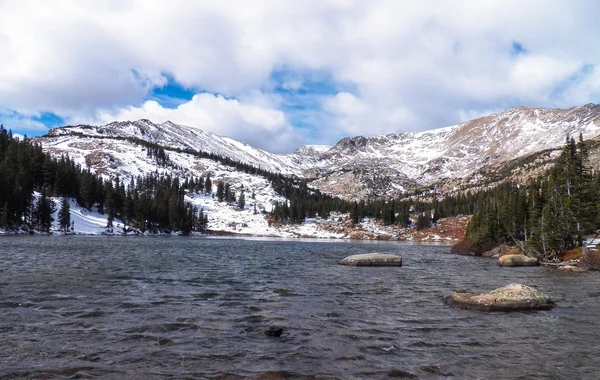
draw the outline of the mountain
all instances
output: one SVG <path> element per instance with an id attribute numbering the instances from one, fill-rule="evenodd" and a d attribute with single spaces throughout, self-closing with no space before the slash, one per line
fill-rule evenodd
<path id="1" fill-rule="evenodd" d="M 498 167 L 502 164 L 544 150 L 560 147 L 568 136 L 578 137 L 580 133 L 587 139 L 597 136 L 600 132 L 600 105 L 588 105 L 562 110 L 518 107 L 499 114 L 494 114 L 456 125 L 425 132 L 390 134 L 380 136 L 344 138 L 329 150 L 310 158 L 317 162 L 305 175 L 314 179 L 311 185 L 326 192 L 353 198 L 372 196 L 394 195 L 407 190 L 455 180 L 468 178 L 473 185 L 485 182 L 490 179 L 474 174 L 483 173 L 485 168 Z"/>
<path id="2" fill-rule="evenodd" d="M 162 145 L 166 147 L 183 149 L 187 148 L 226 157 L 241 162 L 272 172 L 287 174 L 299 174 L 297 167 L 293 162 L 285 157 L 254 148 L 243 142 L 227 137 L 223 137 L 192 127 L 176 124 L 169 121 L 161 124 L 155 124 L 144 119 L 138 121 L 114 122 L 100 126 L 80 125 L 51 129 L 46 138 L 42 140 L 45 147 L 51 148 L 55 151 L 63 150 L 72 154 L 81 149 L 90 150 L 88 144 L 81 145 L 76 142 L 95 137 L 95 141 L 109 141 L 116 142 L 134 138 Z M 123 170 L 120 174 L 127 175 L 129 171 Z"/>
<path id="3" fill-rule="evenodd" d="M 589 104 L 564 110 L 519 107 L 448 127 L 422 132 L 390 134 L 370 137 L 359 136 L 342 139 L 333 146 L 321 145 L 306 145 L 289 154 L 273 154 L 228 137 L 222 137 L 199 129 L 170 122 L 156 124 L 146 120 L 115 122 L 100 126 L 79 125 L 52 129 L 47 135 L 37 139 L 45 151 L 57 156 L 68 154 L 73 160 L 108 179 L 118 176 L 123 182 L 151 172 L 168 173 L 184 178 L 210 176 L 213 181 L 213 193 L 218 182 L 225 181 L 238 196 L 244 190 L 246 197 L 246 208 L 240 212 L 234 206 L 219 202 L 210 195 L 198 194 L 187 199 L 208 213 L 212 230 L 273 236 L 303 236 L 348 237 L 357 232 L 336 224 L 339 216 L 326 226 L 316 223 L 294 227 L 272 227 L 261 213 L 270 212 L 275 204 L 285 200 L 273 188 L 263 171 L 304 178 L 310 187 L 326 193 L 356 200 L 368 197 L 397 196 L 408 191 L 419 192 L 436 190 L 439 195 L 490 185 L 506 178 L 523 181 L 531 176 L 540 175 L 552 164 L 567 136 L 582 135 L 591 142 L 590 156 L 600 165 L 600 105 Z M 397 232 L 390 230 L 384 233 L 380 226 L 367 222 L 360 236 L 369 236 L 375 231 L 392 236 Z M 263 170 L 241 170 L 234 163 L 240 163 Z M 157 147 L 165 151 L 162 159 L 156 156 Z"/>
<path id="4" fill-rule="evenodd" d="M 309 180 L 310 186 L 327 193 L 351 199 L 384 196 L 395 196 L 412 189 L 451 183 L 467 182 L 472 186 L 489 182 L 496 171 L 520 158 L 550 149 L 558 149 L 564 142 L 566 137 L 583 135 L 587 140 L 600 134 L 600 105 L 589 104 L 568 109 L 542 109 L 519 107 L 452 126 L 424 132 L 390 134 L 370 137 L 357 136 L 343 139 L 333 146 L 321 145 L 306 145 L 289 154 L 275 154 L 251 147 L 246 143 L 187 126 L 171 123 L 155 124 L 147 120 L 110 123 L 102 126 L 81 125 L 52 129 L 47 136 L 39 140 L 47 151 L 57 154 L 67 153 L 81 163 L 109 177 L 117 174 L 126 178 L 157 169 L 155 161 L 145 155 L 145 148 L 132 142 L 132 138 L 158 144 L 168 148 L 191 149 L 221 156 L 275 173 L 300 176 Z M 211 166 L 183 153 L 170 152 L 171 169 L 198 175 Z"/>

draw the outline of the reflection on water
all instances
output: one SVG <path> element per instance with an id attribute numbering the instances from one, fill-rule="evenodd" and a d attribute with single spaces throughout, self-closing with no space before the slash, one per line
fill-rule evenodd
<path id="1" fill-rule="evenodd" d="M 598 272 L 573 274 L 542 267 L 500 268 L 492 260 L 448 255 L 449 246 L 390 243 L 373 244 L 338 242 L 179 238 L 59 237 L 7 237 L 0 239 L 0 378 L 264 378 L 322 377 L 327 378 L 440 378 L 447 377 L 477 379 L 594 379 L 600 364 L 600 282 Z M 442 304 L 443 297 L 460 287 L 485 292 L 515 281 L 537 287 L 557 301 L 558 307 L 550 311 L 503 314 L 457 310 Z M 336 265 L 339 260 L 347 255 L 374 251 L 403 254 L 403 268 L 353 268 Z M 285 327 L 280 339 L 266 336 L 263 331 L 272 324 Z"/>

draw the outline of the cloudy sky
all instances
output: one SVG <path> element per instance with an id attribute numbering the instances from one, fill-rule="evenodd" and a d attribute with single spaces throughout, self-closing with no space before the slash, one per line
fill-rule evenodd
<path id="1" fill-rule="evenodd" d="M 593 0 L 494 0 L 413 1 L 391 0 L 191 0 L 153 1 L 149 0 L 63 1 L 0 0 L 0 122 L 15 132 L 32 136 L 43 134 L 51 127 L 82 123 L 101 124 L 116 120 L 150 119 L 155 122 L 172 121 L 243 140 L 255 146 L 275 152 L 291 151 L 304 143 L 333 144 L 341 137 L 426 130 L 445 126 L 519 105 L 560 108 L 600 102 L 600 21 L 600 2 Z"/>

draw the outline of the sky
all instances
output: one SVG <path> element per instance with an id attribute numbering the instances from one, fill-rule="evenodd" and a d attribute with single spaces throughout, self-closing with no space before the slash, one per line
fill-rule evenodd
<path id="1" fill-rule="evenodd" d="M 600 102 L 600 21 L 600 2 L 593 0 L 455 0 L 451 1 L 353 0 L 171 0 L 107 0 L 89 1 L 67 0 L 0 0 L 0 123 L 13 132 L 33 136 L 45 134 L 49 128 L 80 124 L 103 124 L 117 120 L 148 119 L 157 123 L 170 121 L 242 140 L 256 147 L 277 153 L 293 151 L 302 144 L 334 144 L 342 137 L 420 131 L 444 127 L 517 106 L 563 108 Z"/>

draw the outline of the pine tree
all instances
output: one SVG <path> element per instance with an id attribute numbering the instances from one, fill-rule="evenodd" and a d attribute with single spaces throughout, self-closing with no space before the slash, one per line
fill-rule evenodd
<path id="1" fill-rule="evenodd" d="M 50 232 L 50 229 L 54 220 L 52 215 L 55 210 L 55 205 L 53 200 L 47 196 L 45 191 L 43 191 L 38 201 L 34 211 L 34 221 L 39 230 L 46 233 Z"/>
<path id="2" fill-rule="evenodd" d="M 419 213 L 417 221 L 417 225 L 416 227 L 418 230 L 432 226 L 431 225 L 431 219 L 430 215 L 431 215 L 429 211 L 425 212 L 423 212 Z"/>
<path id="3" fill-rule="evenodd" d="M 67 198 L 63 197 L 61 201 L 61 207 L 58 216 L 59 228 L 64 232 L 68 232 L 71 223 L 70 212 L 70 204 Z"/>
<path id="4" fill-rule="evenodd" d="M 212 182 L 210 177 L 210 173 L 207 173 L 205 182 L 204 186 L 204 190 L 206 194 L 212 193 Z"/>
<path id="5" fill-rule="evenodd" d="M 479 244 L 487 242 L 512 243 L 525 240 L 530 251 L 539 253 L 542 259 L 548 260 L 556 257 L 560 253 L 582 244 L 582 236 L 594 231 L 600 223 L 596 203 L 600 183 L 596 182 L 589 165 L 589 155 L 586 144 L 581 135 L 578 143 L 568 136 L 565 144 L 553 167 L 545 178 L 539 181 L 530 181 L 527 186 L 523 187 L 508 183 L 499 186 L 492 190 L 479 193 L 476 209 L 467 229 L 467 238 Z"/>
<path id="6" fill-rule="evenodd" d="M 217 191 L 216 193 L 218 201 L 221 202 L 225 199 L 225 186 L 223 182 L 224 181 L 220 181 L 217 186 Z"/>
<path id="7" fill-rule="evenodd" d="M 238 201 L 238 207 L 242 210 L 244 210 L 245 204 L 245 199 L 244 190 L 242 190 L 239 196 Z"/>
<path id="8" fill-rule="evenodd" d="M 10 210 L 8 202 L 5 202 L 2 208 L 2 212 L 0 215 L 0 228 L 6 229 L 5 230 L 10 228 L 10 220 L 11 222 L 10 214 Z"/>
<path id="9" fill-rule="evenodd" d="M 225 196 L 225 201 L 230 204 L 234 202 L 235 202 L 235 192 L 227 182 L 225 185 L 225 192 L 224 190 Z"/>
<path id="10" fill-rule="evenodd" d="M 359 220 L 359 207 L 357 202 L 353 202 L 350 213 L 350 219 L 352 220 L 353 224 L 358 224 Z"/>

